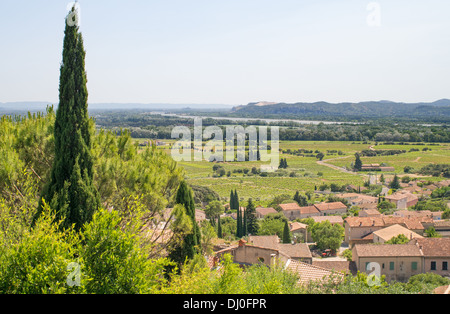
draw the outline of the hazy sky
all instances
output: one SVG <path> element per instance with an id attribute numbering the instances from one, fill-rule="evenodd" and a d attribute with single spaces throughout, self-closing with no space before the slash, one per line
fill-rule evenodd
<path id="1" fill-rule="evenodd" d="M 229 104 L 237 105 L 255 101 L 298 102 L 327 101 L 331 102 L 381 100 L 412 102 L 429 101 L 450 97 L 450 0 L 392 0 L 378 1 L 356 0 L 123 0 L 80 0 L 81 14 L 81 27 L 87 53 L 86 67 L 88 76 L 89 102 L 94 103 L 105 102 Z M 70 1 L 60 0 L 31 1 L 27 0 L 0 0 L 0 102 L 27 101 L 44 101 L 57 102 L 59 77 L 66 8 Z M 375 9 L 367 10 L 372 1 L 380 6 L 380 27 L 367 22 L 368 17 L 377 17 Z"/>

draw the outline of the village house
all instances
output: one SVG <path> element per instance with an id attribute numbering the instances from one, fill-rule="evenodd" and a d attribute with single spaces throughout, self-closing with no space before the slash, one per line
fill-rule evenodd
<path id="1" fill-rule="evenodd" d="M 311 217 L 316 216 L 320 216 L 321 214 L 318 209 L 314 206 L 299 207 L 298 203 L 290 203 L 288 204 L 282 204 L 278 205 L 281 207 L 283 213 L 289 220 L 302 219 Z"/>
<path id="2" fill-rule="evenodd" d="M 331 223 L 332 225 L 337 224 L 343 226 L 343 218 L 340 216 L 317 216 L 313 217 L 310 217 L 317 223 L 321 223 L 325 221 L 327 221 Z"/>
<path id="3" fill-rule="evenodd" d="M 314 207 L 316 207 L 319 211 L 321 215 L 322 216 L 335 215 L 346 214 L 347 212 L 347 206 L 341 202 L 332 202 L 330 203 L 325 203 L 315 204 Z"/>
<path id="4" fill-rule="evenodd" d="M 281 204 L 279 205 L 282 210 L 283 214 L 290 220 L 301 219 L 313 217 L 318 216 L 339 215 L 347 213 L 347 206 L 341 202 L 334 202 L 330 203 L 326 203 L 314 204 L 315 205 L 301 207 L 296 203 Z"/>
<path id="5" fill-rule="evenodd" d="M 435 220 L 433 226 L 435 229 L 435 231 L 439 233 L 442 237 L 446 238 L 450 238 L 450 220 Z"/>
<path id="6" fill-rule="evenodd" d="M 225 254 L 231 254 L 234 262 L 243 266 L 247 266 L 255 264 L 263 264 L 267 266 L 275 265 L 273 263 L 281 263 L 285 264 L 288 260 L 293 260 L 309 264 L 312 264 L 312 256 L 307 244 L 303 243 L 286 244 L 280 243 L 278 236 L 250 236 L 248 243 L 243 239 L 240 240 L 238 245 L 227 248 L 220 251 L 216 252 L 216 256 L 220 259 Z"/>
<path id="7" fill-rule="evenodd" d="M 299 242 L 303 242 L 307 243 L 310 238 L 308 230 L 308 225 L 298 222 L 290 222 L 289 225 L 290 230 L 294 238 L 298 240 Z"/>
<path id="8" fill-rule="evenodd" d="M 398 210 L 392 214 L 396 217 L 405 217 L 409 218 L 420 217 L 428 217 L 434 220 L 441 220 L 443 211 L 435 212 L 434 212 L 427 210 L 420 211 L 406 210 Z"/>
<path id="9" fill-rule="evenodd" d="M 411 243 L 419 247 L 423 254 L 424 259 L 422 272 L 427 273 L 434 273 L 446 277 L 450 277 L 449 262 L 450 264 L 450 238 L 418 238 L 411 241 Z"/>
<path id="10" fill-rule="evenodd" d="M 376 209 L 364 209 L 359 211 L 359 217 L 380 217 L 384 214 L 382 214 Z"/>
<path id="11" fill-rule="evenodd" d="M 416 245 L 406 244 L 380 244 L 376 245 L 372 244 L 356 244 L 352 250 L 352 258 L 355 263 L 358 270 L 368 274 L 372 273 L 373 269 L 367 269 L 370 263 L 377 263 L 379 266 L 380 275 L 385 277 L 388 282 L 394 280 L 402 282 L 406 282 L 411 276 L 422 273 L 423 265 L 423 256 L 421 250 Z"/>
<path id="12" fill-rule="evenodd" d="M 423 238 L 424 237 L 400 225 L 396 224 L 395 224 L 388 227 L 373 232 L 373 243 L 384 243 L 401 234 L 405 236 L 406 238 L 410 240 L 419 238 Z"/>
<path id="13" fill-rule="evenodd" d="M 375 231 L 382 229 L 385 225 L 382 217 L 347 217 L 344 221 L 344 229 L 345 231 L 344 242 L 351 246 L 356 243 L 361 243 L 361 240 Z M 364 240 L 363 244 L 364 243 L 369 243 L 374 240 Z"/>
<path id="14" fill-rule="evenodd" d="M 392 172 L 396 171 L 394 167 L 382 166 L 379 164 L 363 164 L 361 168 L 361 171 L 379 171 Z"/>
<path id="15" fill-rule="evenodd" d="M 372 244 L 356 244 L 352 251 L 352 258 L 355 263 L 358 270 L 370 274 L 373 269 L 367 269 L 369 263 L 379 263 L 381 275 L 385 275 L 388 282 L 392 280 L 406 282 L 411 276 L 423 273 L 431 273 L 450 278 L 449 264 L 450 260 L 450 239 L 446 238 L 414 238 L 407 244 L 380 244 L 376 245 Z"/>
<path id="16" fill-rule="evenodd" d="M 256 216 L 258 219 L 262 219 L 263 218 L 267 215 L 270 214 L 275 214 L 279 213 L 273 208 L 270 208 L 258 207 L 256 209 Z"/>
<path id="17" fill-rule="evenodd" d="M 344 221 L 345 238 L 344 242 L 351 246 L 356 244 L 371 243 L 373 242 L 373 232 L 397 224 L 414 232 L 422 236 L 424 235 L 425 230 L 434 225 L 435 223 L 430 217 L 415 217 L 411 218 L 403 217 L 387 216 L 383 215 L 378 217 L 347 217 Z"/>
<path id="18" fill-rule="evenodd" d="M 400 191 L 390 195 L 386 196 L 385 199 L 390 202 L 395 204 L 397 209 L 406 209 L 415 205 L 418 203 L 418 196 L 407 191 Z"/>

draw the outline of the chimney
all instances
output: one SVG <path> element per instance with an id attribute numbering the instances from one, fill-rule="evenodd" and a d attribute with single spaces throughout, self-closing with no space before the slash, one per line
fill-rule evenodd
<path id="1" fill-rule="evenodd" d="M 240 239 L 239 242 L 239 247 L 241 247 L 245 246 L 246 241 L 244 239 Z"/>

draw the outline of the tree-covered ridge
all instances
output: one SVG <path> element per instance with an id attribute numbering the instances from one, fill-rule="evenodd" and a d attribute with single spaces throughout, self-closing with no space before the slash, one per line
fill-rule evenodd
<path id="1" fill-rule="evenodd" d="M 364 119 L 393 117 L 401 119 L 407 118 L 412 119 L 432 121 L 448 122 L 450 118 L 450 100 L 443 99 L 438 101 L 430 103 L 407 103 L 384 101 L 372 101 L 356 103 L 345 102 L 343 103 L 333 103 L 323 102 L 307 103 L 303 102 L 295 103 L 281 103 L 259 106 L 255 103 L 251 103 L 246 106 L 241 106 L 233 108 L 234 115 L 244 117 L 285 118 L 289 119 L 298 118 L 313 118 L 329 120 L 348 121 L 351 119 Z"/>
<path id="2" fill-rule="evenodd" d="M 446 123 L 431 126 L 424 123 L 411 122 L 412 120 L 399 121 L 390 116 L 376 119 L 357 120 L 364 123 L 318 124 L 305 123 L 301 124 L 290 121 L 265 121 L 263 116 L 251 116 L 247 118 L 262 120 L 240 121 L 227 120 L 227 116 L 234 117 L 229 113 L 220 112 L 221 119 L 206 118 L 202 120 L 203 127 L 216 126 L 221 128 L 226 137 L 226 125 L 280 126 L 280 140 L 287 141 L 307 141 L 311 140 L 332 141 L 366 141 L 389 142 L 430 142 L 439 143 L 450 142 L 450 126 Z M 95 117 L 97 125 L 103 128 L 113 130 L 120 134 L 120 129 L 129 129 L 133 138 L 171 139 L 171 132 L 174 127 L 182 125 L 194 129 L 194 119 L 180 116 L 166 116 L 140 111 L 116 111 L 96 111 L 91 114 Z M 206 113 L 194 112 L 188 112 L 193 115 L 207 115 Z M 300 120 L 308 120 L 304 117 L 299 117 Z M 291 115 L 285 119 L 294 119 Z"/>

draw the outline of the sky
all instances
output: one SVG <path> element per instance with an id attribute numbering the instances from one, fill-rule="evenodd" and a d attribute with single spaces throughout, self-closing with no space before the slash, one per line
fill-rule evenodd
<path id="1" fill-rule="evenodd" d="M 403 102 L 427 102 L 450 97 L 450 0 L 390 0 L 380 1 L 358 0 L 198 0 L 79 0 L 80 12 L 80 29 L 84 38 L 90 103 L 161 103 L 184 104 L 222 104 L 239 105 L 260 101 L 283 102 L 354 102 L 374 100 L 387 100 Z M 70 0 L 0 0 L 0 102 L 45 101 L 57 103 L 65 19 Z"/>

